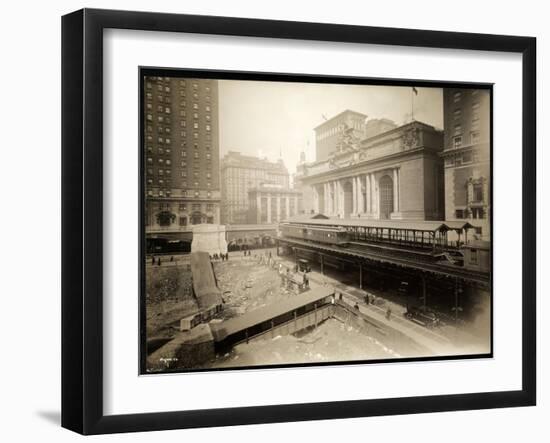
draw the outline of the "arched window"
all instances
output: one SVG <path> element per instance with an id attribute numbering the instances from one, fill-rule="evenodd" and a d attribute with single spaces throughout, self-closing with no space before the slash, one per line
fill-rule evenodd
<path id="1" fill-rule="evenodd" d="M 386 175 L 380 179 L 379 184 L 379 195 L 380 219 L 389 219 L 391 214 L 394 210 L 393 205 L 393 181 L 391 177 Z"/>

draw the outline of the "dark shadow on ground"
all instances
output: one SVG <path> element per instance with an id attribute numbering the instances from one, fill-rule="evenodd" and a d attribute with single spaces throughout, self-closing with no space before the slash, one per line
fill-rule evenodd
<path id="1" fill-rule="evenodd" d="M 59 411 L 49 410 L 51 411 L 36 411 L 36 415 L 48 422 L 57 426 L 61 425 L 61 412 Z"/>

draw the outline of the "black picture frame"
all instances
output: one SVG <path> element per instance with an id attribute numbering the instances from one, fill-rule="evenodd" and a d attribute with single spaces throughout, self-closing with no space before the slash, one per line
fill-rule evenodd
<path id="1" fill-rule="evenodd" d="M 311 420 L 524 406 L 536 405 L 536 38 L 493 35 L 296 22 L 156 13 L 83 9 L 62 17 L 62 426 L 83 434 L 96 434 Z M 112 28 L 138 30 L 355 43 L 417 47 L 509 52 L 522 54 L 522 157 L 523 161 L 522 192 L 522 389 L 509 391 L 295 404 L 289 404 L 121 415 L 105 415 L 103 409 L 103 149 L 103 30 Z"/>

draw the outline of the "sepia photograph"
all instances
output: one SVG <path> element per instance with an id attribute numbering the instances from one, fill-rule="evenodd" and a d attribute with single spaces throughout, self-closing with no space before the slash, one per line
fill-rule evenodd
<path id="1" fill-rule="evenodd" d="M 140 370 L 142 374 L 277 367 L 401 362 L 415 360 L 489 358 L 493 355 L 492 314 L 492 85 L 483 84 L 458 84 L 217 72 L 154 68 L 140 68 L 140 117 L 141 213 Z"/>

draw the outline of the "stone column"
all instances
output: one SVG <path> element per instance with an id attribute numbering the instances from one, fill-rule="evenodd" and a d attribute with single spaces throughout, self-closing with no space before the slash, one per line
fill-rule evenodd
<path id="1" fill-rule="evenodd" d="M 328 200 L 330 197 L 329 183 L 325 183 L 325 215 L 328 215 L 330 212 L 328 201 Z"/>
<path id="2" fill-rule="evenodd" d="M 362 181 L 362 177 L 358 175 L 357 179 L 358 185 L 358 211 L 359 213 L 363 213 L 365 212 L 364 205 L 364 199 Z"/>
<path id="3" fill-rule="evenodd" d="M 296 196 L 294 197 L 295 209 L 295 214 L 298 214 L 299 213 L 298 202 L 298 196 Z"/>
<path id="4" fill-rule="evenodd" d="M 337 182 L 333 181 L 332 186 L 332 194 L 331 211 L 331 215 L 335 215 L 337 210 L 336 211 L 337 205 L 337 188 L 336 183 Z"/>
<path id="5" fill-rule="evenodd" d="M 318 211 L 317 212 L 318 203 L 318 194 L 315 185 L 313 185 L 312 188 L 313 207 L 313 210 L 316 214 Z"/>
<path id="6" fill-rule="evenodd" d="M 365 175 L 365 189 L 367 196 L 367 207 L 365 212 L 369 213 L 368 214 L 372 213 L 372 200 L 370 184 L 370 174 Z"/>
<path id="7" fill-rule="evenodd" d="M 339 181 L 335 181 L 335 205 L 334 212 L 335 214 L 339 214 L 340 196 L 340 192 Z"/>
<path id="8" fill-rule="evenodd" d="M 351 213 L 357 213 L 357 193 L 358 195 L 357 188 L 357 182 L 356 177 L 352 177 L 352 208 Z"/>
<path id="9" fill-rule="evenodd" d="M 323 184 L 324 188 L 324 214 L 327 215 L 328 213 L 328 202 L 329 194 L 328 187 L 328 183 L 325 183 Z"/>
<path id="10" fill-rule="evenodd" d="M 337 183 L 338 185 L 338 210 L 339 218 L 342 218 L 343 214 L 343 188 L 342 183 L 339 179 Z"/>
<path id="11" fill-rule="evenodd" d="M 333 213 L 333 201 L 334 197 L 333 188 L 333 183 L 331 182 L 330 181 L 328 185 L 329 193 L 329 210 L 328 215 L 332 215 Z"/>
<path id="12" fill-rule="evenodd" d="M 276 197 L 276 221 L 279 222 L 280 222 L 280 216 L 281 202 L 281 198 L 279 193 Z"/>
<path id="13" fill-rule="evenodd" d="M 257 192 L 256 197 L 256 206 L 257 204 L 256 211 L 256 223 L 260 224 L 261 222 L 261 193 L 259 192 Z"/>
<path id="14" fill-rule="evenodd" d="M 393 171 L 393 212 L 398 212 L 399 210 L 398 188 L 398 172 L 397 168 L 394 168 Z"/>
<path id="15" fill-rule="evenodd" d="M 378 194 L 376 180 L 374 173 L 371 176 L 371 182 L 372 204 L 372 212 L 376 219 L 379 215 L 378 212 Z"/>
<path id="16" fill-rule="evenodd" d="M 401 192 L 400 183 L 400 168 L 397 168 L 397 199 L 398 205 L 397 209 L 400 213 L 401 209 Z"/>
<path id="17" fill-rule="evenodd" d="M 268 224 L 271 223 L 271 196 L 269 193 L 267 196 L 267 222 Z"/>

